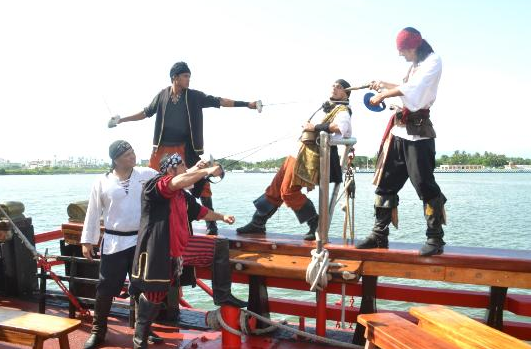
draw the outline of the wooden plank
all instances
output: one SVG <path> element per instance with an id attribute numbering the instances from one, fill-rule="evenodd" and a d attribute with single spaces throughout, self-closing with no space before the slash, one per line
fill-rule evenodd
<path id="1" fill-rule="evenodd" d="M 515 272 L 467 268 L 461 268 L 447 267 L 446 272 L 445 281 L 457 283 L 462 283 L 493 286 L 519 288 L 531 289 L 531 272 L 523 273 L 525 272 Z"/>
<path id="2" fill-rule="evenodd" d="M 346 267 L 338 268 L 330 268 L 329 272 L 333 275 L 335 280 L 341 280 L 341 271 L 356 273 L 361 269 L 363 275 L 381 276 L 414 279 L 442 281 L 470 284 L 484 285 L 504 287 L 531 288 L 531 273 L 515 272 L 509 272 L 468 268 L 447 267 L 438 265 L 419 265 L 404 263 L 394 263 L 374 261 L 368 261 L 364 262 L 344 259 L 331 259 L 331 262 L 343 263 Z M 230 253 L 231 262 L 240 264 L 245 268 L 241 273 L 253 275 L 277 277 L 304 280 L 307 267 L 312 257 L 267 253 L 251 252 L 232 249 Z"/>
<path id="3" fill-rule="evenodd" d="M 294 256 L 273 254 L 268 254 L 252 253 L 236 250 L 230 250 L 230 258 L 232 263 L 240 264 L 243 268 L 241 273 L 253 275 L 279 277 L 293 279 L 305 280 L 307 267 L 311 261 L 311 257 Z M 331 260 L 331 262 L 340 263 L 344 264 L 344 267 L 330 267 L 329 272 L 339 276 L 344 271 L 355 273 L 360 269 L 361 261 L 341 260 Z"/>
<path id="4" fill-rule="evenodd" d="M 473 349 L 531 349 L 531 345 L 525 343 L 513 337 L 479 322 L 443 306 L 437 305 L 429 305 L 431 306 L 412 307 L 409 312 L 414 316 L 419 319 L 419 326 L 426 331 L 457 345 L 462 348 Z"/>
<path id="5" fill-rule="evenodd" d="M 404 278 L 414 279 L 433 280 L 441 281 L 444 280 L 445 274 L 445 267 L 434 265 L 433 266 L 427 265 L 417 265 L 401 263 L 393 263 L 369 261 L 364 261 L 362 269 L 364 275 L 382 276 Z"/>
<path id="6" fill-rule="evenodd" d="M 330 243 L 325 245 L 332 258 L 409 264 L 430 266 L 435 265 L 460 268 L 471 268 L 528 273 L 531 269 L 531 250 L 516 250 L 475 247 L 445 246 L 445 253 L 438 256 L 425 257 L 418 255 L 419 244 L 396 242 L 390 242 L 390 249 L 372 249 L 364 250 L 356 249 L 352 243 L 344 243 L 342 239 L 332 237 Z M 310 256 L 310 251 L 316 247 L 315 242 L 304 241 L 301 236 L 290 234 L 284 234 L 272 232 L 265 234 L 237 234 L 233 229 L 220 229 L 219 233 L 231 240 L 231 247 L 248 252 L 256 252 L 306 256 Z M 62 224 L 62 229 L 70 233 L 81 232 L 83 223 L 71 223 Z M 204 227 L 195 226 L 193 230 L 200 233 L 204 231 Z"/>
<path id="7" fill-rule="evenodd" d="M 366 327 L 365 336 L 367 341 L 383 349 L 457 349 L 459 347 L 440 339 L 416 326 L 410 322 L 393 313 L 376 313 L 372 314 L 359 314 L 357 320 L 362 325 Z"/>

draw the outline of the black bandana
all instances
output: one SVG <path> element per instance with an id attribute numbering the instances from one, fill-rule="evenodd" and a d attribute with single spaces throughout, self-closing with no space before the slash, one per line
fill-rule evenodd
<path id="1" fill-rule="evenodd" d="M 191 72 L 188 66 L 185 62 L 176 62 L 172 67 L 170 71 L 170 78 L 173 80 L 174 77 L 180 74 L 185 73 L 190 73 L 191 75 Z"/>
<path id="2" fill-rule="evenodd" d="M 172 155 L 169 155 L 165 156 L 161 159 L 160 164 L 160 171 L 161 173 L 165 173 L 169 167 L 176 167 L 182 163 L 182 159 L 180 155 L 176 153 Z"/>
<path id="3" fill-rule="evenodd" d="M 127 141 L 121 140 L 117 140 L 110 145 L 109 150 L 109 154 L 110 158 L 114 161 L 115 160 L 127 151 L 131 149 L 132 149 L 132 147 Z"/>
<path id="4" fill-rule="evenodd" d="M 339 79 L 334 82 L 339 84 L 345 89 L 351 87 L 351 86 L 346 80 L 342 79 Z M 346 91 L 347 96 L 350 96 L 351 92 L 352 91 Z"/>

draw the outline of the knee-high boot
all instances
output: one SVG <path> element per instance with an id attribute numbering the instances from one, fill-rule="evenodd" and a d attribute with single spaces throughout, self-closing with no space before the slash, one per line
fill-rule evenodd
<path id="1" fill-rule="evenodd" d="M 375 207 L 375 222 L 371 234 L 365 238 L 362 242 L 356 244 L 356 248 L 361 249 L 384 248 L 388 248 L 389 242 L 388 243 L 389 227 L 393 220 L 393 210 L 396 210 L 399 200 L 398 195 L 376 195 L 374 209 Z"/>
<path id="2" fill-rule="evenodd" d="M 229 305 L 240 308 L 247 307 L 247 302 L 240 300 L 232 295 L 231 290 L 231 278 L 232 272 L 229 260 L 229 243 L 228 239 L 221 239 L 217 238 L 215 243 L 214 254 L 212 265 L 212 284 L 214 304 L 219 306 L 222 305 Z"/>
<path id="3" fill-rule="evenodd" d="M 148 340 L 147 338 L 148 343 L 154 343 L 152 344 L 162 343 L 163 339 L 152 331 L 150 327 L 148 334 Z M 135 304 L 135 326 L 138 321 L 139 307 L 139 296 L 138 298 L 134 298 Z"/>
<path id="4" fill-rule="evenodd" d="M 93 324 L 90 337 L 87 340 L 84 345 L 84 349 L 93 349 L 97 348 L 104 343 L 105 337 L 107 330 L 107 322 L 111 307 L 112 306 L 113 296 L 108 296 L 96 295 L 94 310 L 93 320 Z"/>
<path id="5" fill-rule="evenodd" d="M 153 303 L 148 300 L 142 293 L 139 298 L 139 301 L 137 309 L 137 316 L 135 326 L 135 330 L 133 340 L 133 349 L 146 349 L 148 346 L 148 339 L 151 327 L 152 322 L 156 317 L 159 311 L 160 307 L 160 303 Z"/>
<path id="6" fill-rule="evenodd" d="M 309 227 L 309 231 L 305 235 L 303 240 L 312 241 L 316 239 L 315 234 L 318 227 L 318 215 L 316 211 L 315 207 L 313 203 L 310 199 L 307 199 L 303 206 L 298 210 L 294 210 L 295 213 L 298 219 L 300 224 L 307 223 Z"/>
<path id="7" fill-rule="evenodd" d="M 269 202 L 264 194 L 253 202 L 256 208 L 256 210 L 252 218 L 251 222 L 244 226 L 236 229 L 238 234 L 264 234 L 266 231 L 266 224 L 269 218 L 271 218 L 274 214 L 277 211 L 278 207 Z"/>
<path id="8" fill-rule="evenodd" d="M 438 196 L 424 202 L 424 214 L 427 224 L 427 231 L 426 229 L 427 240 L 418 253 L 423 256 L 428 256 L 442 254 L 444 250 L 445 241 L 443 240 L 444 232 L 441 225 L 446 224 L 446 220 L 444 206 L 446 198 L 442 193 Z"/>
<path id="9" fill-rule="evenodd" d="M 206 227 L 207 235 L 218 235 L 218 229 L 216 221 L 206 221 Z M 201 196 L 200 199 L 202 205 L 213 211 L 213 204 L 212 197 L 205 197 Z"/>

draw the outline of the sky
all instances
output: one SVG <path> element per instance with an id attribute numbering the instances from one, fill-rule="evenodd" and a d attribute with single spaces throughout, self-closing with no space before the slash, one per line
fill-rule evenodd
<path id="1" fill-rule="evenodd" d="M 107 128 L 107 119 L 116 114 L 126 117 L 144 109 L 158 92 L 170 84 L 169 70 L 176 61 L 187 61 L 192 72 L 191 87 L 212 95 L 237 100 L 262 100 L 266 106 L 261 114 L 246 108 L 213 108 L 204 110 L 205 153 L 220 158 L 258 147 L 259 151 L 245 159 L 254 161 L 281 157 L 291 152 L 305 120 L 329 97 L 332 83 L 340 77 L 355 85 L 362 85 L 374 79 L 400 83 L 409 66 L 396 52 L 395 35 L 404 27 L 415 26 L 443 59 L 443 72 L 437 99 L 430 111 L 437 135 L 436 144 L 438 156 L 460 150 L 471 153 L 488 151 L 493 153 L 531 158 L 531 120 L 527 99 L 528 83 L 531 79 L 530 59 L 531 55 L 531 1 L 407 1 L 330 0 L 326 1 L 209 1 L 39 1 L 19 0 L 0 2 L 0 105 L 0 158 L 16 162 L 40 159 L 85 157 L 108 160 L 108 145 L 116 139 L 129 140 L 140 159 L 148 159 L 151 151 L 154 118 L 122 124 L 112 129 Z M 363 106 L 364 90 L 351 94 L 354 133 L 357 139 L 356 154 L 374 156 L 391 111 L 371 112 Z M 250 154 L 245 153 L 231 158 L 238 159 Z"/>

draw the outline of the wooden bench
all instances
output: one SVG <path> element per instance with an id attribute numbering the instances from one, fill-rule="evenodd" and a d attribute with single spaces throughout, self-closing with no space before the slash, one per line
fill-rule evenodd
<path id="1" fill-rule="evenodd" d="M 393 313 L 374 313 L 372 314 L 360 314 L 357 319 L 358 323 L 365 327 L 366 349 L 372 349 L 378 347 L 384 349 L 455 349 L 459 347 L 442 340 L 420 328 L 411 322 Z"/>
<path id="2" fill-rule="evenodd" d="M 430 306 L 413 307 L 409 310 L 410 314 L 419 319 L 418 325 L 424 330 L 444 339 L 449 342 L 454 343 L 460 347 L 474 349 L 478 348 L 485 349 L 531 349 L 531 345 L 525 343 L 513 337 L 468 317 L 443 306 L 437 305 L 428 305 Z"/>
<path id="3" fill-rule="evenodd" d="M 42 349 L 45 340 L 51 338 L 59 338 L 60 349 L 69 349 L 68 333 L 74 331 L 81 325 L 81 321 L 76 319 L 72 319 L 43 314 L 26 312 L 13 309 L 0 308 L 0 341 L 31 346 L 35 349 Z"/>

